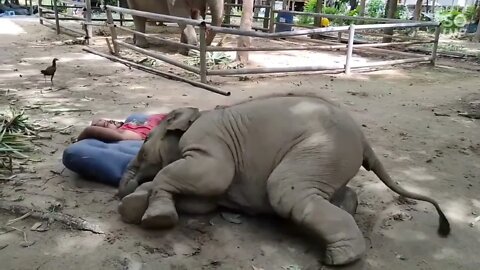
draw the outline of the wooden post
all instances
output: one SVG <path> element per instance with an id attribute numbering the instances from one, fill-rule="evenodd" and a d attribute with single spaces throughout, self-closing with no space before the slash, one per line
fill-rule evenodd
<path id="1" fill-rule="evenodd" d="M 43 22 L 42 15 L 43 17 L 42 4 L 42 0 L 38 0 L 38 12 L 40 25 L 41 23 L 43 26 Z"/>
<path id="2" fill-rule="evenodd" d="M 351 70 L 351 66 L 353 51 L 354 37 L 355 31 L 355 25 L 351 24 L 349 28 L 349 36 L 347 50 L 346 59 L 345 70 L 345 74 L 349 75 Z"/>
<path id="3" fill-rule="evenodd" d="M 32 0 L 30 0 L 29 3 L 30 14 L 33 15 L 33 7 Z M 28 0 L 24 0 L 26 1 Z"/>
<path id="4" fill-rule="evenodd" d="M 60 34 L 60 28 L 58 12 L 57 0 L 53 0 L 54 8 L 55 19 L 56 31 L 57 34 Z"/>
<path id="5" fill-rule="evenodd" d="M 434 44 L 433 45 L 431 58 L 430 62 L 432 66 L 434 66 L 436 61 L 437 56 L 437 52 L 439 40 L 440 35 L 441 31 L 441 24 L 440 24 L 436 27 L 435 32 Z"/>
<path id="6" fill-rule="evenodd" d="M 395 17 L 395 13 L 397 9 L 397 0 L 389 0 L 387 1 L 386 10 L 386 17 L 390 19 L 392 19 Z M 384 29 L 384 34 L 387 35 L 393 35 L 394 33 L 394 28 L 387 28 L 389 29 Z M 384 36 L 382 41 L 383 43 L 392 42 L 392 38 L 388 36 Z"/>
<path id="7" fill-rule="evenodd" d="M 436 0 L 433 0 L 431 14 L 432 14 L 432 18 L 435 19 L 435 12 Z"/>
<path id="8" fill-rule="evenodd" d="M 112 42 L 114 50 L 114 54 L 117 55 L 119 55 L 119 48 L 117 42 L 116 44 L 117 35 L 114 23 L 112 14 L 110 9 L 107 8 L 106 12 L 107 18 L 107 23 L 110 29 L 111 33 Z"/>
<path id="9" fill-rule="evenodd" d="M 206 25 L 202 25 L 201 27 L 200 25 L 200 35 L 199 33 L 200 41 L 200 78 L 202 83 L 207 83 L 207 72 L 206 53 L 207 53 L 206 48 Z"/>
<path id="10" fill-rule="evenodd" d="M 224 24 L 231 24 L 231 14 L 232 6 L 230 5 L 226 5 L 225 7 Z M 225 3 L 228 4 L 233 4 L 234 1 L 230 0 L 225 0 Z"/>
<path id="11" fill-rule="evenodd" d="M 119 14 L 120 20 L 120 26 L 123 26 L 124 22 L 124 14 L 122 13 Z M 120 1 L 122 0 L 117 0 L 117 6 L 120 7 Z"/>
<path id="12" fill-rule="evenodd" d="M 271 7 L 266 7 L 265 10 L 263 22 L 263 28 L 269 29 L 270 22 L 269 19 L 270 17 Z"/>
<path id="13" fill-rule="evenodd" d="M 275 22 L 275 0 L 270 0 L 270 11 L 269 28 L 269 32 L 272 33 L 274 32 Z"/>
<path id="14" fill-rule="evenodd" d="M 92 38 L 93 34 L 92 23 L 91 25 L 92 19 L 92 15 L 91 0 L 85 0 L 86 8 L 86 10 L 84 14 L 86 25 L 85 24 L 86 30 L 86 39 L 88 45 L 89 43 L 90 38 Z"/>
<path id="15" fill-rule="evenodd" d="M 322 13 L 324 2 L 324 0 L 317 0 L 317 4 L 316 6 L 315 13 Z M 314 20 L 314 25 L 321 27 L 321 22 L 322 18 L 320 17 L 315 17 Z"/>

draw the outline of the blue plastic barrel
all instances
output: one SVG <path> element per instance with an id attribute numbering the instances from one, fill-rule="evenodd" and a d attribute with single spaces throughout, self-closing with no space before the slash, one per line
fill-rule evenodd
<path id="1" fill-rule="evenodd" d="M 278 23 L 282 23 L 293 24 L 293 14 L 285 12 L 283 12 L 279 11 L 277 17 L 277 21 Z M 276 32 L 283 32 L 292 31 L 292 25 L 278 24 L 276 24 L 275 31 Z"/>
<path id="2" fill-rule="evenodd" d="M 465 26 L 467 34 L 468 33 L 475 33 L 477 29 L 477 28 L 480 23 L 474 24 L 476 23 L 469 23 L 471 24 L 466 24 Z"/>

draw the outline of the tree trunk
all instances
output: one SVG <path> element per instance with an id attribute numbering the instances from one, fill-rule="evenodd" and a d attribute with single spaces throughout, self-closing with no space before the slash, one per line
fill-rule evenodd
<path id="1" fill-rule="evenodd" d="M 423 0 L 417 0 L 414 12 L 414 20 L 419 21 L 421 17 L 420 15 L 422 10 L 422 8 Z"/>
<path id="2" fill-rule="evenodd" d="M 389 18 L 394 18 L 397 10 L 397 0 L 388 0 L 386 8 L 386 17 Z M 385 35 L 393 35 L 394 32 L 393 29 L 385 29 L 384 32 Z M 390 37 L 383 37 L 383 41 L 384 43 L 388 42 L 392 42 L 392 38 Z"/>
<path id="3" fill-rule="evenodd" d="M 323 8 L 324 4 L 324 0 L 317 0 L 315 11 L 315 13 L 322 13 Z M 315 17 L 314 21 L 314 25 L 319 26 L 320 28 L 321 24 L 321 18 L 319 17 Z"/>
<path id="4" fill-rule="evenodd" d="M 253 0 L 243 0 L 242 9 L 242 15 L 240 25 L 240 30 L 251 31 L 252 27 L 253 11 Z M 251 38 L 247 36 L 239 36 L 237 42 L 237 47 L 250 47 Z M 237 60 L 244 64 L 248 64 L 248 59 L 249 53 L 248 51 L 237 51 Z"/>
<path id="5" fill-rule="evenodd" d="M 363 17 L 365 14 L 366 0 L 360 0 L 360 6 L 359 15 Z"/>
<path id="6" fill-rule="evenodd" d="M 435 14 L 436 0 L 433 0 L 432 3 L 432 14 L 434 20 L 436 16 Z"/>
<path id="7" fill-rule="evenodd" d="M 480 42 L 480 20 L 477 25 L 477 29 L 475 34 L 473 40 L 477 42 Z"/>

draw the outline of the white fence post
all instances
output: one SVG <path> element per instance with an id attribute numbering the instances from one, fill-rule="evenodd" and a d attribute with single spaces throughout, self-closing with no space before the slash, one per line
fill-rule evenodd
<path id="1" fill-rule="evenodd" d="M 351 65 L 353 52 L 354 36 L 355 32 L 355 25 L 353 24 L 351 24 L 349 28 L 349 36 L 347 50 L 345 68 L 345 74 L 350 74 L 351 69 Z"/>

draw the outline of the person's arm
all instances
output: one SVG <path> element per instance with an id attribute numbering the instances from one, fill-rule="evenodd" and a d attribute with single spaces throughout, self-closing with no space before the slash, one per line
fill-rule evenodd
<path id="1" fill-rule="evenodd" d="M 101 127 L 95 126 L 90 126 L 85 128 L 78 137 L 78 141 L 85 139 L 91 138 L 96 139 L 103 141 L 110 141 L 131 140 L 142 140 L 141 136 L 133 132 L 126 132 L 123 130 L 118 130 Z"/>

